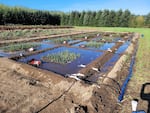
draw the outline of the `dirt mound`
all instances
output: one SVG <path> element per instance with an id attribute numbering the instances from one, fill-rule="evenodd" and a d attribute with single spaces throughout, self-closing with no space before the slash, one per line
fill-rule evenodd
<path id="1" fill-rule="evenodd" d="M 90 85 L 86 84 L 83 82 L 76 81 L 72 79 L 67 79 L 53 73 L 46 71 L 41 70 L 24 64 L 20 64 L 10 60 L 9 59 L 1 58 L 0 61 L 0 74 L 1 72 L 0 78 L 1 82 L 0 83 L 1 84 L 0 91 L 0 104 L 1 102 L 0 109 L 1 107 L 0 112 L 15 113 L 15 112 L 24 113 L 29 112 L 27 113 L 33 112 L 54 113 L 64 113 L 68 112 L 75 113 L 98 113 L 101 111 L 99 110 L 109 111 L 111 110 L 110 106 L 106 109 L 110 99 L 114 98 L 115 97 L 109 95 L 110 89 L 105 88 L 101 87 L 99 90 L 98 86 L 94 85 Z M 107 94 L 108 96 L 105 95 Z M 108 105 L 111 106 L 113 105 Z"/>

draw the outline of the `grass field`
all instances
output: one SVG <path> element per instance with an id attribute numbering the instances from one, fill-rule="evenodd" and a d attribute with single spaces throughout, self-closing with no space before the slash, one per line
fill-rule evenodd
<path id="1" fill-rule="evenodd" d="M 120 113 L 125 113 L 131 112 L 131 101 L 134 97 L 135 98 L 139 99 L 139 104 L 140 102 L 139 109 L 144 109 L 146 112 L 147 108 L 147 102 L 142 100 L 141 101 L 140 94 L 141 88 L 143 83 L 149 82 L 150 84 L 150 28 L 123 28 L 101 27 L 76 27 L 79 29 L 90 29 L 102 31 L 106 31 L 123 32 L 136 32 L 142 34 L 144 34 L 144 37 L 139 39 L 139 45 L 136 57 L 136 59 L 134 67 L 133 76 L 130 81 L 128 85 L 126 93 L 124 98 L 125 101 L 122 106 L 122 111 L 121 109 Z"/>

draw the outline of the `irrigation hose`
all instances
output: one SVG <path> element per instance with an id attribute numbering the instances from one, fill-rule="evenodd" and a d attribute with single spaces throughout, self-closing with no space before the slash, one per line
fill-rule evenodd
<path id="1" fill-rule="evenodd" d="M 128 83 L 130 80 L 132 76 L 132 72 L 134 72 L 132 70 L 135 62 L 135 58 L 138 46 L 138 44 L 136 44 L 136 50 L 135 48 L 134 53 L 131 60 L 130 64 L 129 73 L 123 84 L 121 88 L 121 92 L 118 98 L 118 101 L 121 102 L 122 101 L 127 87 Z"/>
<path id="2" fill-rule="evenodd" d="M 66 93 L 70 90 L 75 83 L 77 81 L 75 81 L 70 85 L 71 86 L 67 89 L 60 95 L 56 98 L 51 101 L 47 104 L 37 111 L 34 113 L 39 113 L 45 109 L 51 104 L 59 99 Z M 99 84 L 96 82 L 91 82 L 94 83 L 99 86 L 104 85 L 102 86 L 107 86 L 112 89 L 116 91 L 116 93 L 120 94 L 120 92 L 117 88 L 116 90 L 116 87 L 113 86 L 108 84 Z M 90 82 L 92 81 L 87 81 Z"/>
<path id="3" fill-rule="evenodd" d="M 68 89 L 67 89 L 61 94 L 59 96 L 48 103 L 40 109 L 33 113 L 39 113 L 45 109 L 51 104 L 59 99 L 66 93 L 70 90 L 75 83 L 77 81 L 73 81 L 73 82 L 69 87 Z"/>

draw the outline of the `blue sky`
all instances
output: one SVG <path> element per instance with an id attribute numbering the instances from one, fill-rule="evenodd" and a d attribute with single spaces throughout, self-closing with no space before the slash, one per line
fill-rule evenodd
<path id="1" fill-rule="evenodd" d="M 3 4 L 10 6 L 21 6 L 34 9 L 47 10 L 60 11 L 69 12 L 75 10 L 79 11 L 86 10 L 96 10 L 94 11 L 106 9 L 113 10 L 117 11 L 117 10 L 121 9 L 126 10 L 124 9 L 128 9 L 134 14 L 144 15 L 149 13 L 150 11 L 150 0 L 0 0 L 0 3 Z"/>

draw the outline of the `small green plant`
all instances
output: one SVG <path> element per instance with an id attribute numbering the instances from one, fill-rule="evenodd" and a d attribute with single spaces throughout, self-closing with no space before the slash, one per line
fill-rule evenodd
<path id="1" fill-rule="evenodd" d="M 16 34 L 17 38 L 18 37 L 23 35 L 23 32 L 21 31 L 17 31 Z"/>
<path id="2" fill-rule="evenodd" d="M 105 43 L 100 42 L 92 41 L 89 42 L 84 45 L 87 47 L 91 47 L 98 48 L 104 44 Z"/>
<path id="3" fill-rule="evenodd" d="M 42 60 L 49 62 L 53 62 L 62 64 L 66 64 L 70 62 L 71 62 L 81 56 L 79 55 L 81 54 L 77 54 L 67 51 L 69 50 L 65 50 L 65 51 L 57 53 L 52 54 L 48 54 L 47 56 L 42 57 Z"/>
<path id="4" fill-rule="evenodd" d="M 83 38 L 87 37 L 87 38 L 91 37 L 89 38 L 96 36 L 96 34 L 94 33 L 90 33 L 88 34 L 81 34 L 72 36 L 72 39 L 76 39 Z"/>
<path id="5" fill-rule="evenodd" d="M 85 34 L 78 34 L 80 35 L 76 35 L 72 36 L 72 39 L 76 39 L 85 37 Z"/>
<path id="6" fill-rule="evenodd" d="M 26 49 L 33 47 L 36 47 L 40 45 L 38 44 L 32 44 L 28 43 L 25 43 L 21 44 L 12 44 L 8 46 L 0 48 L 7 52 L 9 51 L 10 52 L 18 51 Z"/>
<path id="7" fill-rule="evenodd" d="M 107 41 L 113 41 L 114 38 L 112 37 L 104 37 L 100 40 Z"/>
<path id="8" fill-rule="evenodd" d="M 52 43 L 53 42 L 57 44 L 61 44 L 65 41 L 68 41 L 66 42 L 73 40 L 69 37 L 59 37 L 61 38 L 52 39 Z"/>

